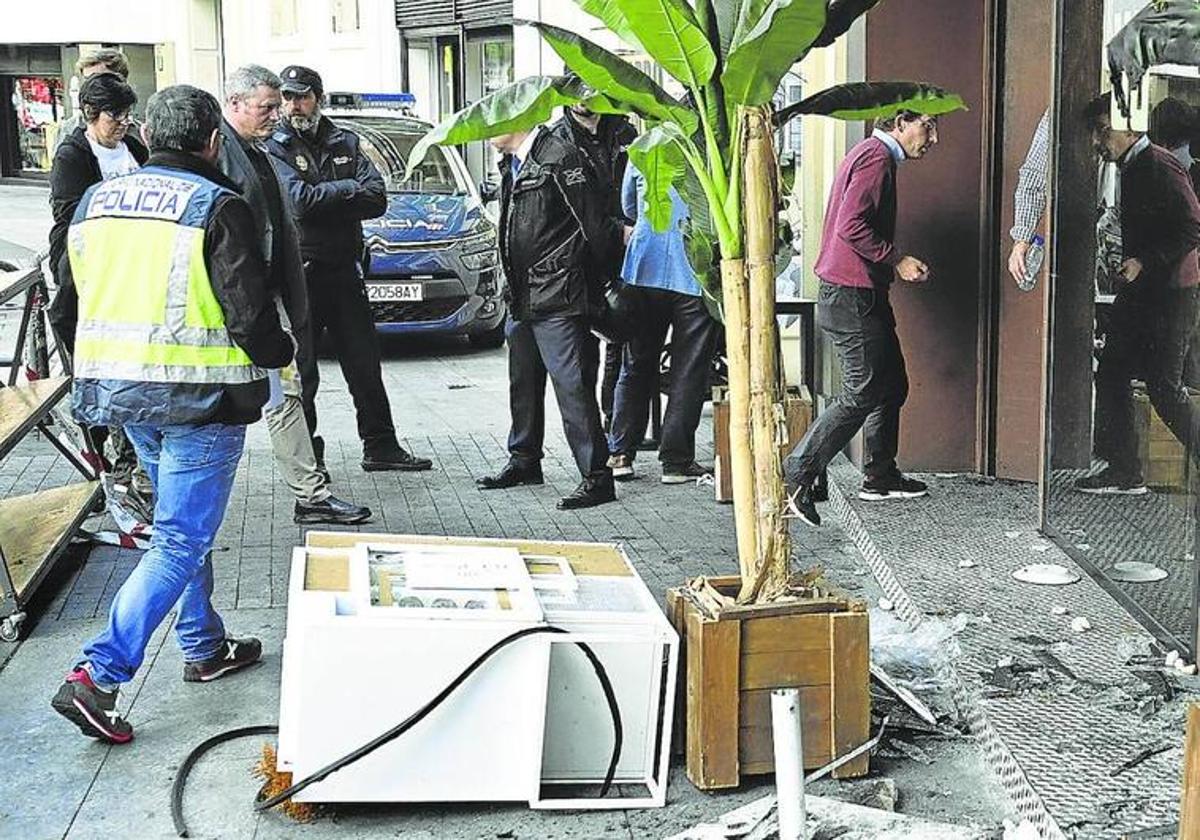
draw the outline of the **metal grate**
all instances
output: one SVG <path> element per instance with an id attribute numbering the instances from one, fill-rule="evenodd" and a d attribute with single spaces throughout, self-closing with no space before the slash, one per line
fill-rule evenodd
<path id="1" fill-rule="evenodd" d="M 372 302 L 371 307 L 374 321 L 378 323 L 408 323 L 438 321 L 449 317 L 458 311 L 467 301 L 467 296 L 455 296 L 425 301 L 383 302 Z"/>
<path id="2" fill-rule="evenodd" d="M 468 26 L 477 25 L 495 26 L 510 25 L 513 19 L 513 0 L 437 0 L 396 0 L 395 6 L 396 24 L 401 30 L 460 24 Z"/>

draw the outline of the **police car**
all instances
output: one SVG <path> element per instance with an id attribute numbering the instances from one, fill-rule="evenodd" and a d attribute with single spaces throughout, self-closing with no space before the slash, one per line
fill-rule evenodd
<path id="1" fill-rule="evenodd" d="M 415 99 L 411 94 L 330 93 L 325 116 L 361 137 L 361 148 L 383 176 L 388 192 L 388 209 L 383 216 L 362 222 L 366 248 L 364 262 L 366 289 L 377 330 L 383 333 L 466 335 L 476 347 L 498 347 L 503 344 L 506 307 L 502 297 L 504 280 L 498 257 L 496 224 L 484 210 L 484 204 L 458 152 L 450 148 L 434 147 L 412 177 L 405 180 L 405 165 L 412 147 L 431 126 L 411 115 Z"/>

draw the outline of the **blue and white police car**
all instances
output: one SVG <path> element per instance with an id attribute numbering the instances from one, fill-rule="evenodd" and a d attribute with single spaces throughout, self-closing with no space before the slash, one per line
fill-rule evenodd
<path id="1" fill-rule="evenodd" d="M 506 307 L 503 298 L 504 279 L 497 248 L 497 228 L 456 149 L 435 146 L 412 177 L 405 180 L 405 165 L 412 147 L 430 127 L 410 112 L 416 100 L 409 94 L 330 93 L 325 116 L 361 137 L 361 148 L 383 176 L 388 192 L 388 207 L 384 216 L 362 222 L 366 248 L 364 262 L 366 289 L 377 330 L 386 334 L 465 334 L 476 347 L 498 347 L 503 344 Z"/>

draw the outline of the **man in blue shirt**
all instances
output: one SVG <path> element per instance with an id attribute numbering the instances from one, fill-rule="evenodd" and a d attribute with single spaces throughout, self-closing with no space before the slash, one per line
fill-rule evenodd
<path id="1" fill-rule="evenodd" d="M 634 477 L 633 460 L 647 422 L 648 406 L 668 328 L 671 332 L 671 381 L 659 450 L 663 484 L 684 484 L 708 472 L 695 462 L 695 434 L 709 385 L 709 371 L 717 337 L 717 325 L 708 314 L 698 282 L 687 260 L 682 228 L 687 216 L 687 207 L 675 189 L 671 189 L 672 215 L 668 231 L 656 233 L 641 212 L 645 186 L 642 175 L 628 166 L 621 186 L 624 215 L 636 221 L 621 271 L 640 316 L 636 331 L 626 346 L 624 362 L 615 393 L 612 429 L 609 440 L 610 462 L 615 480 L 628 480 Z"/>

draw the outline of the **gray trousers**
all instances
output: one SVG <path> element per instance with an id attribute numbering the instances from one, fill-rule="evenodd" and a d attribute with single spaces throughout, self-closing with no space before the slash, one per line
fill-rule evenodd
<path id="1" fill-rule="evenodd" d="M 895 318 L 885 289 L 854 288 L 821 283 L 817 309 L 817 323 L 834 344 L 842 370 L 843 394 L 828 408 L 822 412 L 784 464 L 790 482 L 810 486 L 861 428 L 864 434 L 864 473 L 867 479 L 881 478 L 895 472 L 901 409 L 909 392 L 904 358 L 895 328 Z"/>
<path id="2" fill-rule="evenodd" d="M 331 495 L 322 475 L 318 470 L 311 437 L 302 399 L 302 385 L 297 363 L 293 362 L 279 372 L 283 398 L 279 405 L 264 411 L 275 459 L 286 483 L 299 503 L 312 505 L 327 500 Z M 286 312 L 279 303 L 280 320 L 288 327 Z"/>

